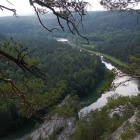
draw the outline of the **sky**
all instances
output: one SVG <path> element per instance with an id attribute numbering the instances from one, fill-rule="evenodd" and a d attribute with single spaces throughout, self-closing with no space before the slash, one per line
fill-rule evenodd
<path id="1" fill-rule="evenodd" d="M 15 8 L 17 10 L 17 14 L 20 15 L 28 15 L 33 14 L 35 13 L 33 8 L 31 5 L 30 7 L 29 0 L 9 0 L 13 5 L 11 5 L 11 4 L 7 2 L 7 0 L 0 0 L 0 5 L 3 5 L 8 7 L 9 8 L 13 8 L 11 9 Z M 104 9 L 102 7 L 99 3 L 100 0 L 83 0 L 88 2 L 93 6 L 88 9 L 91 10 L 97 11 L 102 10 Z M 0 8 L 0 16 L 12 16 L 13 14 L 14 13 L 10 12 L 9 11 L 4 9 L 3 12 Z"/>

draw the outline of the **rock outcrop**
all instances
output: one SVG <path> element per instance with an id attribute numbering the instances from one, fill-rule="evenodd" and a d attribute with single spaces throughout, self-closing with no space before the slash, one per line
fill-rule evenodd
<path id="1" fill-rule="evenodd" d="M 71 140 L 71 137 L 75 129 L 77 117 L 77 114 L 74 115 L 68 118 L 68 117 L 61 116 L 57 113 L 55 114 L 51 117 L 45 121 L 35 130 L 30 134 L 21 139 L 22 140 L 27 139 L 36 140 L 40 139 L 45 140 Z M 61 107 L 65 106 L 69 106 L 73 107 L 73 102 L 70 98 L 72 97 L 68 96 L 67 96 L 59 106 Z M 74 112 L 75 114 L 75 111 Z"/>
<path id="2" fill-rule="evenodd" d="M 107 138 L 104 140 L 121 140 L 121 134 L 127 129 L 128 129 L 129 126 L 129 129 L 130 129 L 133 124 L 134 124 L 136 120 L 136 116 L 137 112 L 135 112 L 135 113 L 131 118 L 126 121 L 112 134 Z M 140 135 L 139 134 L 137 135 L 133 138 L 129 139 L 130 140 L 140 140 Z M 126 124 L 127 121 L 129 124 L 129 125 L 128 127 Z"/>

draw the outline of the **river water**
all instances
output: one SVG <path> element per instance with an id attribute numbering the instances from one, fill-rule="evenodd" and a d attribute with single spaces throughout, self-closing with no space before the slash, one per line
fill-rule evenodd
<path id="1" fill-rule="evenodd" d="M 54 38 L 59 42 L 68 42 L 68 40 L 64 38 Z"/>
<path id="2" fill-rule="evenodd" d="M 132 95 L 136 96 L 139 92 L 138 88 L 139 84 L 139 83 L 138 79 L 133 79 L 129 81 L 126 80 L 132 78 L 128 76 L 120 71 L 110 63 L 104 61 L 103 57 L 101 56 L 102 63 L 104 63 L 106 67 L 106 68 L 110 70 L 115 68 L 118 72 L 117 76 L 116 77 L 113 81 L 114 84 L 116 85 L 116 84 L 121 82 L 127 81 L 128 82 L 125 82 L 125 85 L 121 85 L 116 88 L 115 90 L 106 92 L 102 94 L 102 96 L 95 102 L 88 106 L 83 108 L 83 109 L 80 110 L 80 112 L 85 113 L 90 112 L 92 110 L 96 110 L 94 109 L 100 108 L 106 104 L 107 102 L 107 98 L 113 95 L 114 94 L 118 94 L 124 96 L 132 96 Z"/>

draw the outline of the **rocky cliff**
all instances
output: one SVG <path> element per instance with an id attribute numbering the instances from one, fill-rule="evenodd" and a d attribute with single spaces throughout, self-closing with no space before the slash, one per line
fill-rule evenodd
<path id="1" fill-rule="evenodd" d="M 51 117 L 43 122 L 37 129 L 33 130 L 31 134 L 27 135 L 23 138 L 19 139 L 22 140 L 55 140 L 71 140 L 71 137 L 75 129 L 77 117 L 77 115 L 75 111 L 75 101 L 72 99 L 71 98 L 70 94 L 69 96 L 67 96 L 59 106 L 58 108 L 61 108 L 61 110 L 65 109 L 65 113 L 60 113 L 56 111 Z M 72 108 L 73 108 L 72 110 L 72 114 L 69 114 L 69 113 L 71 110 L 68 110 Z M 68 114 L 70 115 L 65 115 Z"/>

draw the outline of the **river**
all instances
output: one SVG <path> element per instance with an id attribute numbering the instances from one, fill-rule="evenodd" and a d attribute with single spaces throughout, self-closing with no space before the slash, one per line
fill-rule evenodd
<path id="1" fill-rule="evenodd" d="M 100 108 L 106 104 L 107 102 L 107 98 L 113 95 L 114 94 L 118 94 L 124 96 L 132 96 L 132 95 L 136 96 L 139 92 L 138 88 L 139 84 L 139 83 L 138 79 L 133 79 L 129 81 L 128 81 L 127 80 L 131 78 L 132 77 L 130 77 L 118 70 L 117 69 L 117 68 L 110 63 L 104 61 L 103 56 L 101 56 L 101 62 L 105 64 L 106 68 L 110 70 L 114 68 L 119 72 L 118 74 L 113 81 L 114 84 L 116 85 L 116 84 L 121 82 L 127 81 L 127 82 L 125 82 L 125 85 L 121 85 L 116 88 L 115 90 L 106 92 L 102 94 L 102 96 L 95 102 L 88 106 L 83 108 L 79 111 L 85 113 L 92 111 L 90 110 L 94 110 Z M 126 75 L 124 76 L 121 75 Z"/>
<path id="2" fill-rule="evenodd" d="M 98 100 L 90 105 L 80 110 L 80 112 L 87 113 L 85 112 L 90 112 L 92 110 L 96 110 L 94 109 L 100 108 L 106 104 L 107 102 L 107 98 L 115 94 L 118 94 L 124 96 L 133 96 L 131 95 L 136 96 L 139 92 L 139 88 L 138 90 L 139 83 L 138 79 L 133 79 L 127 82 L 123 85 L 118 86 L 115 90 L 106 92 L 102 94 L 100 98 L 98 98 Z M 128 76 L 120 71 L 114 66 L 111 63 L 104 61 L 103 56 L 101 56 L 101 62 L 105 64 L 106 68 L 110 70 L 115 69 L 117 70 L 118 74 L 113 81 L 114 84 L 116 85 L 118 83 L 126 81 L 131 78 L 132 77 Z M 57 41 L 66 42 L 68 42 L 68 40 L 63 38 L 57 38 Z M 123 76 L 124 75 L 126 76 Z"/>
<path id="3" fill-rule="evenodd" d="M 54 38 L 59 42 L 68 42 L 68 39 L 62 38 Z"/>

